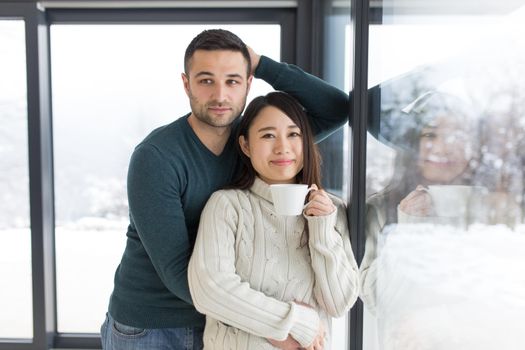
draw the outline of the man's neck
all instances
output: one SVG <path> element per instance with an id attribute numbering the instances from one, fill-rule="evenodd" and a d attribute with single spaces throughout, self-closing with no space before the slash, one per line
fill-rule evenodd
<path id="1" fill-rule="evenodd" d="M 230 135 L 232 127 L 231 126 L 219 127 L 215 127 L 202 122 L 196 118 L 192 113 L 188 118 L 188 123 L 199 139 L 211 152 L 218 156 L 222 153 Z"/>

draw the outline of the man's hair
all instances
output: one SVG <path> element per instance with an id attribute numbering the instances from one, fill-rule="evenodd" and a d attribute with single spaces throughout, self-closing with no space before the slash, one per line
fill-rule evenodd
<path id="1" fill-rule="evenodd" d="M 229 31 L 221 29 L 213 29 L 209 30 L 204 30 L 193 39 L 188 46 L 185 52 L 184 61 L 184 65 L 185 73 L 188 74 L 190 62 L 196 50 L 216 51 L 214 50 L 227 50 L 241 53 L 247 62 L 247 74 L 249 77 L 251 70 L 251 62 L 249 52 L 245 43 L 236 35 Z"/>

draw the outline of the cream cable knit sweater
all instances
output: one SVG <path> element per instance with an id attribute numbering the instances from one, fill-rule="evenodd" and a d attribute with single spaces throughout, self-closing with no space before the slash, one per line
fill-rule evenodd
<path id="1" fill-rule="evenodd" d="M 204 342 L 204 349 L 273 349 L 267 338 L 282 340 L 290 334 L 303 346 L 311 345 L 322 319 L 328 334 L 330 334 L 330 316 L 338 317 L 346 313 L 354 303 L 359 291 L 357 265 L 350 245 L 345 206 L 341 200 L 331 196 L 337 208 L 337 212 L 321 217 L 288 217 L 275 214 L 268 184 L 257 178 L 251 190 L 221 190 L 212 195 L 202 213 L 195 247 L 189 264 L 188 275 L 191 295 L 198 311 L 207 315 Z M 307 221 L 309 229 L 309 238 L 307 243 L 302 232 Z M 294 301 L 310 304 L 313 308 L 294 303 Z"/>

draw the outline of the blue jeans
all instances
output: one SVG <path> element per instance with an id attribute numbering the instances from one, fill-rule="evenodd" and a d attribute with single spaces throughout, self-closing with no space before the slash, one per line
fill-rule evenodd
<path id="1" fill-rule="evenodd" d="M 107 312 L 106 319 L 101 327 L 102 348 L 105 350 L 199 350 L 203 348 L 203 327 L 174 328 L 154 329 L 146 329 L 133 327 L 122 324 L 116 321 Z"/>

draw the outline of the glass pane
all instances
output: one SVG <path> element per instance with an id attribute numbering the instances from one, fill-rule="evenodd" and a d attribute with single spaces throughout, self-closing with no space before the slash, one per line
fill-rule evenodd
<path id="1" fill-rule="evenodd" d="M 190 109 L 181 78 L 184 52 L 191 39 L 204 29 L 219 27 L 212 25 L 52 25 L 51 30 L 51 43 L 55 165 L 56 219 L 56 239 L 58 332 L 98 332 L 107 308 L 113 285 L 114 272 L 124 250 L 128 213 L 125 183 L 129 158 L 134 147 L 152 130 L 186 114 Z M 280 25 L 220 25 L 236 33 L 256 51 L 276 60 L 280 60 Z M 254 80 L 248 100 L 270 91 L 269 84 Z"/>
<path id="2" fill-rule="evenodd" d="M 443 3 L 413 7 L 391 3 L 383 8 L 382 24 L 370 25 L 370 87 L 381 85 L 376 118 L 380 118 L 380 132 L 377 138 L 369 137 L 367 167 L 367 202 L 366 251 L 362 266 L 362 298 L 365 304 L 364 349 L 519 349 L 524 344 L 525 284 L 525 226 L 523 222 L 525 115 L 525 45 L 523 34 L 525 27 L 525 8 L 516 1 L 496 3 L 473 2 Z"/>
<path id="3" fill-rule="evenodd" d="M 324 42 L 325 48 L 323 77 L 326 81 L 344 91 L 349 91 L 352 72 L 350 64 L 351 44 L 350 15 L 350 0 L 340 1 L 331 0 L 325 10 L 326 30 L 324 34 Z M 323 186 L 330 192 L 346 200 L 349 182 L 344 180 L 350 178 L 348 162 L 348 141 L 349 129 L 344 127 L 319 144 L 322 157 L 322 174 Z M 349 319 L 346 315 L 339 318 L 332 318 L 331 350 L 348 350 L 348 323 Z"/>
<path id="4" fill-rule="evenodd" d="M 0 289 L 0 338 L 33 338 L 32 297 L 31 244 L 29 201 L 29 192 L 27 122 L 25 35 L 24 20 L 0 20 L 0 199 L 0 275 L 3 283 Z"/>

